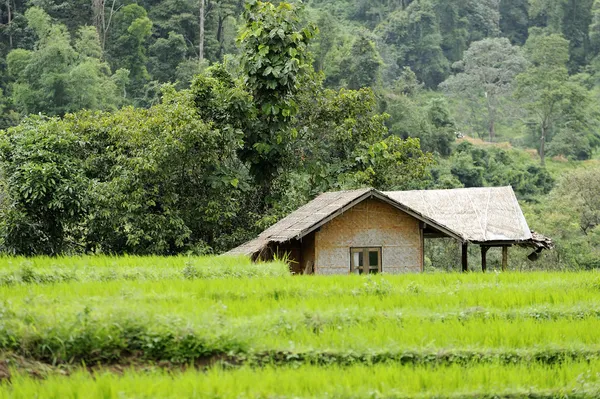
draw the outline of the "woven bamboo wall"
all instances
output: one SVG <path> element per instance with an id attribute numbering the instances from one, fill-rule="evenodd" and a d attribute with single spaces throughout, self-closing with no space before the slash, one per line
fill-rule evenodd
<path id="1" fill-rule="evenodd" d="M 370 199 L 362 202 L 323 226 L 315 235 L 315 274 L 348 274 L 350 269 L 350 247 L 382 247 L 382 268 L 384 273 L 395 274 L 410 272 L 420 272 L 422 268 L 422 253 L 423 249 L 420 229 L 418 220 L 390 205 L 376 199 Z"/>

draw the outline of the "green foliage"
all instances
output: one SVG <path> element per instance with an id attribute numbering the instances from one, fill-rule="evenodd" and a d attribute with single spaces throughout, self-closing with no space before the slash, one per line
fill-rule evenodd
<path id="1" fill-rule="evenodd" d="M 472 187 L 493 186 L 512 186 L 519 198 L 526 200 L 535 200 L 538 196 L 548 194 L 554 186 L 554 180 L 547 170 L 534 164 L 527 155 L 514 150 L 507 150 L 493 147 L 489 148 L 476 147 L 468 142 L 464 141 L 457 145 L 454 154 L 447 159 L 431 169 L 432 181 L 429 185 L 435 188 Z"/>
<path id="2" fill-rule="evenodd" d="M 241 45 L 242 57 L 242 64 L 245 74 L 246 84 L 255 102 L 260 123 L 246 138 L 242 159 L 251 162 L 251 171 L 260 185 L 268 187 L 287 153 L 286 146 L 295 133 L 286 128 L 286 124 L 297 113 L 297 107 L 293 97 L 299 90 L 299 83 L 309 68 L 311 60 L 306 50 L 309 42 L 317 30 L 313 25 L 302 26 L 298 9 L 291 4 L 283 3 L 276 7 L 270 3 L 253 0 L 246 3 L 244 14 L 245 25 L 241 31 L 238 40 Z"/>
<path id="3" fill-rule="evenodd" d="M 426 169 L 433 161 L 431 154 L 425 154 L 421 151 L 419 140 L 414 138 L 403 140 L 396 136 L 390 136 L 380 142 L 369 145 L 361 145 L 356 154 L 356 163 L 353 168 L 340 178 L 346 185 L 358 187 L 367 186 L 383 190 L 399 190 L 413 188 L 417 181 L 426 175 Z"/>
<path id="4" fill-rule="evenodd" d="M 71 246 L 78 219 L 86 212 L 88 204 L 85 192 L 88 180 L 82 170 L 83 162 L 81 157 L 82 143 L 77 135 L 64 130 L 62 121 L 55 119 L 45 120 L 40 117 L 32 117 L 17 127 L 2 135 L 0 147 L 0 160 L 6 181 L 5 192 L 6 197 L 2 212 L 1 236 L 3 250 L 9 253 L 30 254 L 49 254 L 54 255 L 68 251 Z"/>
<path id="5" fill-rule="evenodd" d="M 545 160 L 545 146 L 555 132 L 558 123 L 568 124 L 572 119 L 581 120 L 577 114 L 588 102 L 588 93 L 576 80 L 570 79 L 566 65 L 569 58 L 568 41 L 556 34 L 546 34 L 540 31 L 535 31 L 530 35 L 526 47 L 532 66 L 517 77 L 517 98 L 524 101 L 523 106 L 528 112 L 529 116 L 537 126 L 535 130 L 540 143 L 539 152 L 543 165 Z"/>
<path id="6" fill-rule="evenodd" d="M 467 99 L 472 102 L 472 106 L 478 113 L 485 112 L 486 114 L 490 141 L 494 141 L 497 121 L 501 101 L 512 93 L 514 77 L 526 69 L 527 62 L 517 47 L 511 45 L 508 39 L 497 39 L 487 39 L 473 43 L 465 53 L 463 60 L 454 64 L 453 68 L 460 72 L 451 77 L 442 84 L 442 88 L 456 95 Z"/>
<path id="7" fill-rule="evenodd" d="M 559 182 L 556 188 L 545 201 L 528 209 L 527 215 L 532 221 L 532 227 L 536 229 L 542 229 L 553 237 L 556 243 L 556 249 L 547 255 L 547 261 L 579 269 L 600 269 L 600 236 L 598 202 L 599 193 L 598 180 L 598 167 L 573 172 L 563 177 Z"/>
<path id="8" fill-rule="evenodd" d="M 114 25 L 111 29 L 110 41 L 107 44 L 107 51 L 109 59 L 112 65 L 117 65 L 130 71 L 130 75 L 131 83 L 128 89 L 133 93 L 139 92 L 147 80 L 149 80 L 149 75 L 146 66 L 147 59 L 146 52 L 146 42 L 151 35 L 152 22 L 147 15 L 147 11 L 141 6 L 137 4 L 129 4 L 119 9 L 114 16 Z"/>
<path id="9" fill-rule="evenodd" d="M 68 249 L 67 240 L 85 250 L 113 253 L 171 253 L 202 248 L 204 243 L 215 245 L 217 228 L 223 232 L 241 206 L 238 202 L 240 180 L 244 179 L 234 152 L 240 147 L 240 132 L 233 130 L 214 130 L 199 118 L 193 98 L 189 93 L 166 92 L 162 103 L 148 110 L 124 109 L 113 114 L 87 112 L 68 116 L 63 120 L 53 119 L 47 122 L 39 118 L 7 131 L 4 138 L 2 159 L 11 203 L 3 231 L 5 249 L 10 252 L 28 254 L 56 254 Z"/>
<path id="10" fill-rule="evenodd" d="M 360 33 L 353 43 L 348 59 L 344 60 L 341 67 L 345 74 L 345 80 L 349 89 L 358 89 L 366 87 L 375 87 L 379 78 L 382 61 L 377 50 L 374 42 L 364 33 Z"/>
<path id="11" fill-rule="evenodd" d="M 112 79 L 108 65 L 101 60 L 102 54 L 99 45 L 99 38 L 93 28 L 84 27 L 79 30 L 74 45 L 71 45 L 71 38 L 64 25 L 52 24 L 49 16 L 41 9 L 32 6 L 25 15 L 29 25 L 37 34 L 37 42 L 34 50 L 15 49 L 8 54 L 7 65 L 10 76 L 14 81 L 11 86 L 13 103 L 21 114 L 40 113 L 51 115 L 62 115 L 82 108 L 95 109 L 112 109 L 119 104 L 118 90 Z"/>
<path id="12" fill-rule="evenodd" d="M 408 66 L 414 71 L 419 79 L 428 87 L 435 87 L 445 79 L 449 67 L 449 63 L 441 49 L 442 39 L 434 6 L 429 0 L 412 2 L 406 9 L 400 9 L 391 14 L 389 18 L 376 30 L 376 34 L 382 37 L 385 44 L 394 47 L 393 58 L 397 67 Z"/>
<path id="13" fill-rule="evenodd" d="M 173 82 L 175 79 L 177 68 L 184 60 L 187 50 L 185 39 L 182 35 L 170 31 L 167 39 L 161 38 L 157 39 L 149 48 L 150 57 L 149 62 L 151 66 L 150 71 L 153 77 L 160 82 Z"/>

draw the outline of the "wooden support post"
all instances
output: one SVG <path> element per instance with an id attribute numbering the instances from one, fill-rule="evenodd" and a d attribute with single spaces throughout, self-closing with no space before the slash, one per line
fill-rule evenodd
<path id="1" fill-rule="evenodd" d="M 468 272 L 468 244 L 467 242 L 463 242 L 462 245 L 462 272 Z"/>
<path id="2" fill-rule="evenodd" d="M 487 252 L 489 249 L 489 247 L 481 245 L 481 252 L 482 268 L 482 272 L 484 272 L 485 273 L 487 269 L 487 260 L 486 258 Z"/>
<path id="3" fill-rule="evenodd" d="M 507 269 L 508 263 L 508 246 L 503 246 L 502 249 L 502 270 L 504 273 Z"/>

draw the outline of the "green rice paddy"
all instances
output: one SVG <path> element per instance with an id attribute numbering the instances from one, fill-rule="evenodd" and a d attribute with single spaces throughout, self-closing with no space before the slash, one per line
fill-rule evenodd
<path id="1" fill-rule="evenodd" d="M 0 398 L 56 397 L 105 398 L 196 397 L 234 398 L 331 397 L 469 397 L 496 397 L 585 398 L 600 397 L 600 273 L 497 273 L 354 276 L 289 276 L 283 263 L 253 264 L 244 259 L 194 258 L 83 257 L 75 258 L 0 258 L 0 360 L 0 380 L 3 366 L 11 376 L 0 383 Z"/>

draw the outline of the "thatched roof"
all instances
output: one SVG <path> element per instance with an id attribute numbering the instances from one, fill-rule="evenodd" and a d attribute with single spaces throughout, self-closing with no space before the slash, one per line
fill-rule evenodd
<path id="1" fill-rule="evenodd" d="M 511 187 L 477 188 L 442 190 L 381 192 L 371 188 L 348 191 L 329 192 L 322 194 L 261 233 L 257 238 L 229 251 L 226 255 L 248 255 L 255 256 L 268 247 L 272 243 L 282 243 L 295 239 L 300 239 L 367 198 L 377 198 L 407 213 L 446 235 L 465 242 L 488 243 L 524 244 L 532 241 L 532 235 L 527 224 Z"/>
<path id="2" fill-rule="evenodd" d="M 400 191 L 387 192 L 383 193 L 401 203 L 414 209 L 459 233 L 469 242 L 481 243 L 530 240 L 532 235 L 512 188 L 508 187 L 467 188 L 438 190 Z"/>

